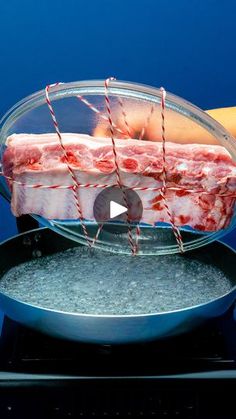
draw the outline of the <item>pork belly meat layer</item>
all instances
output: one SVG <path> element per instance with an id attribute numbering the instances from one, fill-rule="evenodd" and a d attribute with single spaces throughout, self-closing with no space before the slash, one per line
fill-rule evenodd
<path id="1" fill-rule="evenodd" d="M 178 190 L 166 189 L 166 199 L 176 226 L 187 225 L 201 231 L 215 231 L 227 227 L 231 220 L 235 204 L 236 186 L 236 166 L 227 150 L 221 146 L 212 145 L 190 144 L 185 145 L 167 142 L 166 149 L 167 188 L 178 188 Z M 14 134 L 8 137 L 3 158 L 3 164 L 4 174 L 16 181 L 30 185 L 40 184 L 47 185 L 73 185 L 57 135 L 53 134 Z M 114 156 L 110 138 L 97 138 L 82 134 L 64 133 L 62 138 L 71 167 L 79 184 L 107 184 L 112 185 L 117 183 Z M 125 187 L 139 187 L 162 188 L 162 144 L 158 142 L 153 143 L 137 140 L 123 140 L 115 139 L 120 176 Z M 79 218 L 72 190 L 68 189 L 34 189 L 9 181 L 12 193 L 11 206 L 13 214 L 17 216 L 24 214 L 33 213 L 49 219 L 71 220 Z M 170 222 L 159 191 L 137 191 L 143 203 L 143 210 L 142 222 L 152 224 L 159 222 Z M 94 220 L 93 205 L 97 195 L 101 192 L 102 188 L 81 188 L 76 189 L 84 219 Z M 219 196 L 223 194 L 229 196 Z"/>

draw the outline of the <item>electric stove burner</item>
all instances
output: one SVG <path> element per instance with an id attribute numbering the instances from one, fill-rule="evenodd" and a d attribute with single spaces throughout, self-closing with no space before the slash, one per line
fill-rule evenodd
<path id="1" fill-rule="evenodd" d="M 101 346 L 71 342 L 48 337 L 26 328 L 5 317 L 0 344 L 0 362 L 1 366 L 0 379 L 0 418 L 35 418 L 96 418 L 100 417 L 113 418 L 121 417 L 126 418 L 150 417 L 165 418 L 235 418 L 234 399 L 231 395 L 236 386 L 236 326 L 231 309 L 227 314 L 216 321 L 211 321 L 191 333 L 161 341 L 138 344 L 113 346 L 108 345 Z"/>

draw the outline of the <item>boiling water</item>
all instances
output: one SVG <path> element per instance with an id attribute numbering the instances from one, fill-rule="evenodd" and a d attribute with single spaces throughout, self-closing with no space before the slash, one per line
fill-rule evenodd
<path id="1" fill-rule="evenodd" d="M 0 281 L 0 291 L 22 301 L 41 307 L 76 313 L 103 314 L 135 314 L 161 312 L 183 308 L 203 303 L 220 296 L 232 289 L 232 284 L 222 271 L 208 263 L 205 263 L 179 255 L 129 257 L 90 249 L 81 246 L 49 256 L 39 258 L 17 266 L 8 271 Z"/>

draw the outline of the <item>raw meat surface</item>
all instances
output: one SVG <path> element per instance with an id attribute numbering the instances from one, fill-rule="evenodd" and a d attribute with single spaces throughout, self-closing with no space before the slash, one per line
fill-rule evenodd
<path id="1" fill-rule="evenodd" d="M 166 142 L 167 188 L 178 188 L 178 190 L 167 189 L 166 194 L 166 199 L 176 226 L 187 225 L 201 231 L 214 231 L 227 227 L 233 214 L 236 192 L 236 165 L 225 148 L 217 145 L 181 144 Z M 3 160 L 4 174 L 19 182 L 33 185 L 37 184 L 50 185 L 73 185 L 58 138 L 56 134 L 12 134 L 7 140 Z M 112 145 L 110 138 L 97 138 L 82 134 L 64 133 L 62 137 L 67 153 L 71 167 L 79 184 L 106 184 L 113 185 L 117 183 Z M 116 139 L 116 148 L 121 179 L 124 186 L 129 187 L 141 187 L 162 188 L 162 144 L 158 142 L 152 143 L 133 139 L 125 140 Z M 33 213 L 49 219 L 78 219 L 78 213 L 73 195 L 73 191 L 69 189 L 35 189 L 26 187 L 10 181 L 12 196 L 11 207 L 15 216 L 28 213 Z M 142 201 L 144 210 L 141 222 L 153 224 L 159 221 L 164 222 L 169 222 L 168 216 L 161 197 L 159 191 L 137 191 Z M 103 188 L 78 188 L 77 192 L 84 219 L 93 220 L 93 205 L 96 197 Z M 195 192 L 185 192 L 186 188 Z M 229 194 L 221 197 L 220 194 Z"/>

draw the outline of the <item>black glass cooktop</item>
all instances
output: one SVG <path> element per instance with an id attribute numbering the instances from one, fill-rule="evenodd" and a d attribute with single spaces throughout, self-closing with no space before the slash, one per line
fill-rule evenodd
<path id="1" fill-rule="evenodd" d="M 216 371 L 224 368 L 228 370 L 236 368 L 236 323 L 233 319 L 233 313 L 230 312 L 219 320 L 210 322 L 190 333 L 173 338 L 159 341 L 136 344 L 122 345 L 96 345 L 72 342 L 53 338 L 28 329 L 5 317 L 0 344 L 1 359 L 0 363 L 3 370 L 27 373 L 60 374 L 69 374 L 73 376 L 81 375 L 94 376 L 141 376 L 168 375 L 199 372 L 204 371 Z"/>
<path id="2" fill-rule="evenodd" d="M 0 418 L 37 418 L 94 417 L 136 417 L 225 418 L 236 418 L 233 393 L 236 387 L 236 325 L 233 308 L 228 313 L 219 319 L 210 322 L 188 334 L 165 340 L 139 344 L 114 346 L 106 345 L 102 346 L 70 342 L 49 337 L 21 326 L 5 317 L 0 342 Z"/>

